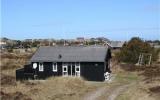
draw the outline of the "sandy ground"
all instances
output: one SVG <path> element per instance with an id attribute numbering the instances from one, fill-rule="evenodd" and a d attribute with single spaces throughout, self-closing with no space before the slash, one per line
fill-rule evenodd
<path id="1" fill-rule="evenodd" d="M 97 90 L 87 94 L 88 95 L 84 95 L 86 96 L 82 99 L 84 100 L 97 100 L 98 96 L 99 97 L 106 92 L 106 87 L 102 87 L 98 89 Z"/>
<path id="2" fill-rule="evenodd" d="M 103 98 L 104 100 L 106 97 L 106 100 L 115 100 L 120 93 L 121 93 L 130 86 L 135 84 L 135 82 L 133 83 L 124 84 L 116 86 L 117 84 L 114 85 L 114 84 L 113 80 L 114 82 L 115 76 L 115 75 L 112 76 L 110 81 L 106 81 L 105 83 L 107 84 L 105 86 L 101 87 L 96 90 L 86 94 L 83 99 L 84 100 L 98 100 L 103 99 L 99 97 L 105 96 Z M 112 84 L 113 83 L 113 85 L 112 86 L 108 86 L 108 84 Z M 107 93 L 107 97 L 106 95 Z"/>
<path id="3" fill-rule="evenodd" d="M 136 83 L 133 83 L 129 84 L 120 86 L 114 90 L 112 92 L 110 96 L 109 94 L 109 97 L 105 100 L 114 100 L 124 91 L 129 87 L 135 84 Z"/>
<path id="4" fill-rule="evenodd" d="M 129 87 L 135 84 L 136 83 L 129 83 L 131 84 L 127 84 L 119 86 L 113 89 L 109 88 L 107 88 L 107 86 L 102 87 L 98 89 L 97 90 L 87 94 L 88 95 L 84 95 L 86 96 L 82 99 L 85 100 L 97 100 L 102 99 L 100 97 L 107 94 L 105 93 L 108 93 L 108 95 L 105 100 L 116 100 L 117 97 L 124 91 Z"/>

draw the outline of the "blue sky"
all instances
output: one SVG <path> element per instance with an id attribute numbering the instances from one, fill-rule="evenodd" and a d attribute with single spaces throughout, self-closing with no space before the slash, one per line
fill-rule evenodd
<path id="1" fill-rule="evenodd" d="M 83 37 L 87 38 L 94 37 L 104 37 L 108 38 L 112 40 L 126 40 L 130 39 L 130 37 L 134 36 L 138 36 L 144 39 L 149 39 L 153 40 L 158 39 L 160 40 L 160 0 L 1 0 L 1 36 L 10 38 L 15 39 L 38 38 L 58 38 L 56 39 L 65 38 L 70 38 Z"/>

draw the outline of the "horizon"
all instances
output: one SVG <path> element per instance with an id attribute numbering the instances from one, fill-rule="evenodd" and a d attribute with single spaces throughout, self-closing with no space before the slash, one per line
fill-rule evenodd
<path id="1" fill-rule="evenodd" d="M 34 40 L 43 39 L 41 40 L 45 39 L 44 40 L 46 39 L 51 40 L 49 39 L 58 40 L 77 40 L 75 39 L 80 38 L 78 37 L 74 38 L 58 38 L 60 39 L 54 38 L 30 38 L 20 39 L 16 39 L 5 37 L 0 37 L 0 39 L 5 38 L 9 39 L 10 40 L 17 40 L 24 41 L 28 39 Z M 133 38 L 139 38 L 144 41 L 158 41 L 156 40 L 160 41 L 160 40 L 156 39 L 153 40 L 140 38 L 141 37 L 132 37 L 127 40 L 113 40 L 106 37 L 102 37 L 108 39 L 110 41 L 116 41 L 125 42 L 129 41 Z M 81 38 L 87 39 L 96 38 L 94 39 L 99 38 L 103 38 L 101 37 L 90 37 L 86 38 L 84 37 L 80 37 Z"/>
<path id="2" fill-rule="evenodd" d="M 96 1 L 89 0 L 87 1 L 83 0 L 79 1 L 70 0 L 64 1 L 66 0 L 44 0 L 46 1 L 40 0 L 11 0 L 13 1 L 7 0 L 1 0 L 1 29 L 0 27 L 1 33 L 1 37 L 5 37 L 18 40 L 31 39 L 45 39 L 49 38 L 58 39 L 74 39 L 78 37 L 91 38 L 103 37 L 107 38 L 111 40 L 122 41 L 127 41 L 133 37 L 138 37 L 144 40 L 160 40 L 160 25 L 159 27 L 160 19 L 160 15 L 159 17 L 160 9 L 160 0 L 136 0 L 126 1 L 128 0 L 116 1 L 117 0 L 109 1 L 102 0 Z"/>

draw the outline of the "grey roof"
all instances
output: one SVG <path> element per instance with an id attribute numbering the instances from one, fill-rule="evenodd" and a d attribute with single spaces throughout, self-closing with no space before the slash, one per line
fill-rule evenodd
<path id="1" fill-rule="evenodd" d="M 110 45 L 112 46 L 110 47 L 119 47 L 119 48 L 123 46 L 124 42 L 118 41 L 112 41 Z"/>
<path id="2" fill-rule="evenodd" d="M 101 46 L 86 46 L 88 47 L 82 46 L 59 46 L 51 47 L 43 46 L 45 47 L 40 47 L 32 57 L 30 61 L 31 62 L 104 62 L 105 60 L 108 49 L 107 47 Z"/>

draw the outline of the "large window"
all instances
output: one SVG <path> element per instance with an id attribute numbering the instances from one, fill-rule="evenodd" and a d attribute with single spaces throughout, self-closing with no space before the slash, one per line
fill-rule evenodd
<path id="1" fill-rule="evenodd" d="M 39 71 L 44 71 L 43 63 L 39 63 Z"/>
<path id="2" fill-rule="evenodd" d="M 53 72 L 57 72 L 57 63 L 53 63 L 52 65 L 53 69 Z"/>

